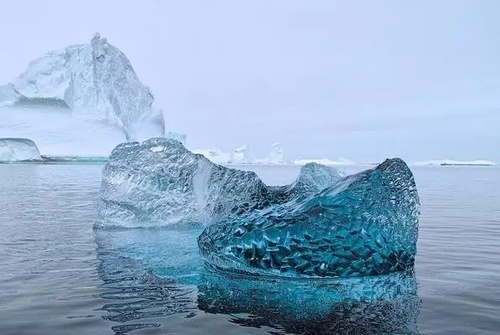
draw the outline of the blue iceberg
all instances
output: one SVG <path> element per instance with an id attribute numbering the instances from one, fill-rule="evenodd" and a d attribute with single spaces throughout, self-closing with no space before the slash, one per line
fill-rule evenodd
<path id="1" fill-rule="evenodd" d="M 299 198 L 314 194 L 335 183 L 343 177 L 335 169 L 317 164 L 309 164 L 303 167 L 296 181 L 290 185 L 275 187 L 265 185 L 254 172 L 237 170 L 214 164 L 202 155 L 192 153 L 176 140 L 165 138 L 153 138 L 142 143 L 134 142 L 121 144 L 114 149 L 104 168 L 96 228 L 144 228 L 172 226 L 189 223 L 199 225 L 222 221 L 230 217 L 238 217 L 250 211 L 288 202 L 293 199 Z"/>
<path id="2" fill-rule="evenodd" d="M 154 138 L 141 143 L 136 142 L 121 144 L 114 149 L 104 169 L 99 207 L 99 217 L 94 228 L 122 228 L 184 226 L 188 224 L 207 227 L 198 238 L 199 248 L 206 262 L 215 269 L 253 275 L 274 275 L 290 277 L 351 277 L 384 275 L 413 269 L 418 233 L 419 199 L 413 176 L 407 165 L 400 158 L 388 159 L 377 167 L 343 178 L 335 169 L 317 164 L 308 164 L 303 167 L 296 181 L 288 186 L 266 186 L 254 172 L 237 170 L 214 164 L 201 155 L 192 153 L 176 140 L 164 138 Z"/>
<path id="3" fill-rule="evenodd" d="M 378 276 L 413 269 L 418 234 L 419 198 L 412 173 L 402 159 L 387 159 L 375 168 L 342 178 L 329 187 L 306 197 L 299 195 L 287 202 L 252 211 L 237 217 L 232 217 L 206 228 L 198 239 L 200 249 L 208 264 L 219 270 L 257 275 L 340 277 Z"/>

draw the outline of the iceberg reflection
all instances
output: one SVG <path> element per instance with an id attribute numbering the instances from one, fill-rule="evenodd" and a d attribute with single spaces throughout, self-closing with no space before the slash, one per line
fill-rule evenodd
<path id="1" fill-rule="evenodd" d="M 417 290 L 417 284 L 413 272 L 400 272 L 382 276 L 373 276 L 354 278 L 282 278 L 268 276 L 262 277 L 218 272 L 204 266 L 195 241 L 201 229 L 186 229 L 95 230 L 98 257 L 101 262 L 98 273 L 104 283 L 101 297 L 106 301 L 102 309 L 110 313 L 104 318 L 113 322 L 112 329 L 118 334 L 144 328 L 167 328 L 173 317 L 183 318 L 211 314 L 226 315 L 230 322 L 247 327 L 270 327 L 284 333 L 309 334 L 331 333 L 342 334 L 417 334 L 416 323 L 420 306 Z M 201 319 L 193 318 L 193 322 L 206 319 L 207 315 Z"/>

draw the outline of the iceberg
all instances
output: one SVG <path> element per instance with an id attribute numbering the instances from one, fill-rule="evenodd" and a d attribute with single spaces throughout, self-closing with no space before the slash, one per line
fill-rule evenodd
<path id="1" fill-rule="evenodd" d="M 235 216 L 240 216 L 249 211 L 266 208 L 271 205 L 285 203 L 295 198 L 308 196 L 336 183 L 342 177 L 335 169 L 315 164 L 306 165 L 302 168 L 296 181 L 292 185 L 276 187 L 265 185 L 254 172 L 237 170 L 214 164 L 203 155 L 192 153 L 176 140 L 165 138 L 153 138 L 141 143 L 135 142 L 119 144 L 113 151 L 104 168 L 98 212 L 99 216 L 95 226 L 99 228 L 114 227 L 126 227 L 131 228 L 168 226 L 186 223 L 199 224 L 207 224 Z"/>
<path id="2" fill-rule="evenodd" d="M 228 165 L 231 160 L 231 154 L 224 152 L 221 150 L 217 148 L 214 148 L 210 149 L 195 149 L 191 152 L 202 155 L 213 163 L 223 165 Z"/>
<path id="3" fill-rule="evenodd" d="M 318 159 L 296 159 L 294 162 L 295 165 L 303 165 L 314 162 L 315 163 L 330 166 L 351 166 L 356 164 L 356 163 L 350 160 L 349 160 L 342 157 L 337 160 L 331 160 L 326 158 Z"/>
<path id="4" fill-rule="evenodd" d="M 204 156 L 212 162 L 216 164 L 225 165 L 232 165 L 253 164 L 253 158 L 250 150 L 248 145 L 245 144 L 235 149 L 232 153 L 227 153 L 217 148 L 209 149 L 194 149 L 193 152 Z M 175 139 L 175 137 L 171 137 Z M 185 143 L 181 141 L 183 144 Z"/>
<path id="5" fill-rule="evenodd" d="M 312 163 L 303 166 L 296 181 L 287 186 L 267 186 L 252 171 L 242 171 L 214 164 L 202 155 L 192 153 L 176 140 L 164 138 L 154 138 L 146 141 L 121 144 L 114 149 L 104 169 L 96 228 L 128 228 L 191 225 L 208 225 L 198 238 L 199 248 L 207 264 L 218 270 L 254 275 L 332 277 L 353 277 L 383 275 L 412 269 L 416 253 L 420 207 L 418 194 L 412 173 L 401 158 L 388 159 L 375 168 L 352 175 L 343 177 L 333 168 Z"/>
<path id="6" fill-rule="evenodd" d="M 492 166 L 496 164 L 492 162 L 487 160 L 481 160 L 463 161 L 459 161 L 447 159 L 442 159 L 444 160 L 433 160 L 413 163 L 412 165 L 417 166 Z"/>
<path id="7" fill-rule="evenodd" d="M 36 145 L 32 140 L 23 138 L 0 138 L 0 163 L 27 162 L 43 161 L 39 151 Z"/>
<path id="8" fill-rule="evenodd" d="M 247 144 L 245 144 L 235 149 L 229 162 L 231 164 L 250 164 L 254 161 L 253 160 L 249 147 Z"/>
<path id="9" fill-rule="evenodd" d="M 106 155 L 119 143 L 126 141 L 142 140 L 152 137 L 165 135 L 163 112 L 153 106 L 154 98 L 149 88 L 140 82 L 129 60 L 120 50 L 107 42 L 106 38 L 101 38 L 99 34 L 95 34 L 90 43 L 81 45 L 72 45 L 60 50 L 52 51 L 30 63 L 27 70 L 11 83 L 0 87 L 0 122 L 3 136 L 22 136 L 35 140 L 43 154 L 62 155 L 84 155 L 95 156 Z"/>
<path id="10" fill-rule="evenodd" d="M 268 154 L 266 158 L 257 160 L 255 161 L 260 164 L 273 165 L 284 165 L 289 163 L 287 159 L 285 158 L 282 147 L 281 147 L 280 143 L 277 142 L 272 144 L 270 153 Z"/>
<path id="11" fill-rule="evenodd" d="M 352 277 L 386 275 L 394 272 L 412 270 L 414 263 L 418 233 L 419 199 L 412 173 L 402 159 L 387 159 L 375 168 L 342 178 L 329 187 L 307 196 L 299 193 L 281 204 L 272 204 L 262 209 L 258 208 L 207 227 L 198 239 L 200 250 L 207 263 L 214 268 L 228 272 L 245 273 L 253 275 L 333 277 Z"/>

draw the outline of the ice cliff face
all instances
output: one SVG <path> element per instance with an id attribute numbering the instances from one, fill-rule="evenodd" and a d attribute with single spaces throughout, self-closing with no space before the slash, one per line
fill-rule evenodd
<path id="1" fill-rule="evenodd" d="M 122 140 L 113 143 L 113 147 L 122 141 L 140 140 L 157 136 L 163 136 L 165 132 L 162 111 L 153 107 L 154 98 L 149 88 L 142 84 L 135 73 L 129 60 L 119 49 L 109 44 L 105 38 L 101 38 L 99 34 L 95 34 L 90 44 L 72 45 L 60 50 L 52 51 L 30 63 L 28 69 L 10 84 L 0 87 L 0 105 L 18 109 L 15 114 L 23 113 L 33 107 L 42 107 L 46 110 L 58 113 L 55 123 L 61 119 L 70 117 L 79 121 L 82 127 L 86 127 L 85 122 L 110 126 L 122 133 Z M 15 124 L 29 124 L 29 119 Z M 59 132 L 72 131 L 69 129 L 59 129 Z M 20 135 L 32 138 L 28 133 Z M 3 115 L 0 124 L 5 120 Z"/>
<path id="2" fill-rule="evenodd" d="M 26 162 L 27 161 L 42 161 L 39 150 L 34 142 L 28 139 L 20 138 L 0 138 L 0 163 Z"/>

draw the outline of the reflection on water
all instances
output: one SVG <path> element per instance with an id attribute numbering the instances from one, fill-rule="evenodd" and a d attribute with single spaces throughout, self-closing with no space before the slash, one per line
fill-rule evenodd
<path id="1" fill-rule="evenodd" d="M 150 330 L 161 327 L 160 318 L 177 314 L 192 318 L 201 312 L 226 315 L 231 323 L 247 327 L 271 327 L 274 333 L 319 334 L 325 333 L 346 334 L 417 334 L 416 324 L 420 303 L 417 293 L 417 285 L 413 273 L 398 273 L 387 276 L 337 280 L 328 279 L 304 280 L 273 278 L 258 278 L 217 272 L 204 266 L 199 254 L 195 239 L 199 235 L 200 229 L 156 229 L 150 230 L 95 231 L 98 256 L 100 261 L 99 274 L 104 283 L 105 292 L 100 296 L 108 301 L 102 308 L 109 313 L 104 318 L 117 324 L 112 328 L 117 335 L 146 328 Z"/>

